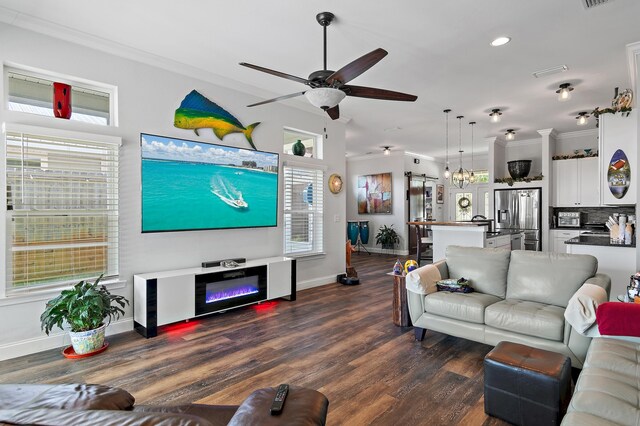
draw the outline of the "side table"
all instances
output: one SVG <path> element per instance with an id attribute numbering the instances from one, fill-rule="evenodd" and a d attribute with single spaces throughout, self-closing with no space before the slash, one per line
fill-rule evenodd
<path id="1" fill-rule="evenodd" d="M 387 275 L 393 276 L 393 287 L 392 320 L 395 325 L 403 327 L 412 326 L 412 323 L 409 315 L 407 299 L 407 292 L 405 284 L 405 275 L 397 275 L 393 273 L 388 273 Z"/>

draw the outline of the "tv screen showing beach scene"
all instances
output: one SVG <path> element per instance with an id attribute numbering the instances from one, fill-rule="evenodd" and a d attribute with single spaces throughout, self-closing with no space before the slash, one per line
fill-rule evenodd
<path id="1" fill-rule="evenodd" d="M 142 177 L 142 233 L 177 231 L 277 226 L 278 182 L 278 154 L 141 133 Z"/>

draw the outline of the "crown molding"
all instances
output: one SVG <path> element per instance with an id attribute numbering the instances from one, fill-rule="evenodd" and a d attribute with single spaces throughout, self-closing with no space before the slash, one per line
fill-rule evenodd
<path id="1" fill-rule="evenodd" d="M 551 138 L 556 138 L 558 134 L 558 133 L 555 129 L 551 128 L 547 129 L 543 129 L 539 130 L 536 131 L 542 136 L 548 136 Z"/>
<path id="2" fill-rule="evenodd" d="M 564 140 L 577 138 L 584 137 L 593 136 L 598 137 L 598 131 L 597 127 L 592 129 L 588 129 L 562 133 L 558 133 L 555 140 Z"/>
<path id="3" fill-rule="evenodd" d="M 45 20 L 21 13 L 0 5 L 0 21 L 12 26 L 69 42 L 133 61 L 204 81 L 216 85 L 233 89 L 254 97 L 258 100 L 262 98 L 267 99 L 276 97 L 281 95 L 276 93 L 190 65 L 139 49 L 105 39 L 88 33 L 76 30 Z M 327 113 L 312 106 L 304 101 L 292 99 L 280 104 L 325 118 Z M 351 117 L 341 114 L 340 118 L 336 121 L 345 124 L 351 121 Z"/>

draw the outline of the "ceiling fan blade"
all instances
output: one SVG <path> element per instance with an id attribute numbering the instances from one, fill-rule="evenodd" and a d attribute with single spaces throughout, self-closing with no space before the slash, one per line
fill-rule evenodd
<path id="1" fill-rule="evenodd" d="M 349 96 L 375 99 L 399 101 L 407 101 L 412 102 L 417 100 L 417 96 L 389 90 L 369 87 L 345 85 L 340 88 Z"/>
<path id="2" fill-rule="evenodd" d="M 239 63 L 239 65 L 243 66 L 263 72 L 290 80 L 298 82 L 303 84 L 307 84 L 310 82 L 306 79 L 302 78 L 288 74 L 273 70 L 256 65 L 251 64 L 243 62 Z"/>
<path id="3" fill-rule="evenodd" d="M 274 102 L 283 100 L 299 96 L 304 95 L 305 92 L 297 92 L 299 93 L 288 94 L 290 95 L 285 95 L 275 98 L 263 101 L 249 105 L 246 106 L 248 107 L 252 107 L 261 105 Z"/>
<path id="4" fill-rule="evenodd" d="M 327 109 L 326 111 L 332 120 L 335 120 L 339 118 L 340 117 L 339 106 L 340 105 L 337 105 L 332 108 Z"/>
<path id="5" fill-rule="evenodd" d="M 329 76 L 325 81 L 330 85 L 337 82 L 344 84 L 350 81 L 365 72 L 387 55 L 389 53 L 381 48 L 379 48 L 351 62 Z"/>

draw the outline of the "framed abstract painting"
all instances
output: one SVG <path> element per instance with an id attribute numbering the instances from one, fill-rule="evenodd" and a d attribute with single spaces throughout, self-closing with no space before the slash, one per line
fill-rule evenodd
<path id="1" fill-rule="evenodd" d="M 357 194 L 358 214 L 392 214 L 392 173 L 382 173 L 370 175 L 358 176 Z"/>

